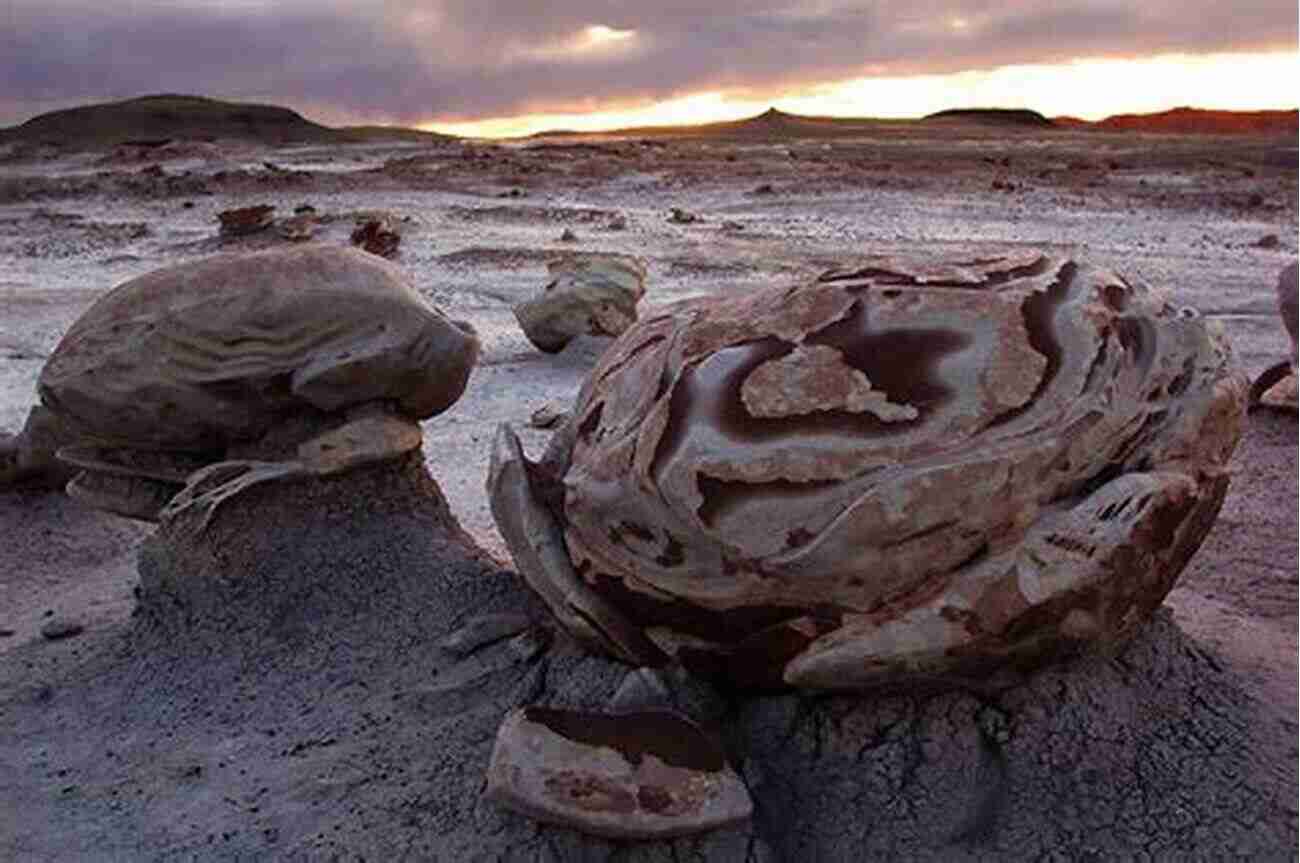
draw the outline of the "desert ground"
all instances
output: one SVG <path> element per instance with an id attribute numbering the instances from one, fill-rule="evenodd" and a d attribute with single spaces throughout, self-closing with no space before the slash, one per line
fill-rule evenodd
<path id="1" fill-rule="evenodd" d="M 484 487 L 491 437 L 499 423 L 513 423 L 531 454 L 539 453 L 551 432 L 528 427 L 534 409 L 569 403 L 608 340 L 581 337 L 556 356 L 539 353 L 521 333 L 510 307 L 542 288 L 548 258 L 567 251 L 616 251 L 643 257 L 650 272 L 642 311 L 685 298 L 799 281 L 869 253 L 926 250 L 942 253 L 1029 246 L 1068 250 L 1160 288 L 1225 327 L 1239 363 L 1252 378 L 1291 350 L 1277 313 L 1274 284 L 1297 253 L 1297 151 L 1294 137 L 1186 136 L 952 126 L 887 130 L 865 138 L 716 140 L 620 138 L 267 147 L 234 141 L 163 147 L 127 146 L 85 153 L 16 144 L 0 150 L 0 432 L 17 433 L 34 398 L 37 375 L 65 329 L 107 288 L 152 269 L 213 254 L 289 243 L 273 229 L 243 237 L 221 237 L 216 214 L 231 208 L 270 203 L 280 218 L 314 207 L 319 242 L 346 244 L 358 220 L 383 215 L 401 230 L 397 263 L 432 304 L 475 327 L 482 343 L 481 359 L 460 402 L 424 425 L 424 458 L 461 525 L 492 557 L 477 565 L 510 569 L 510 558 L 492 522 Z M 359 697 L 343 659 L 327 676 L 260 675 L 256 652 L 210 657 L 214 678 L 201 685 L 165 663 L 124 666 L 126 655 L 153 649 L 132 633 L 137 546 L 152 526 L 89 511 L 52 492 L 0 491 L 0 857 L 18 860 L 141 859 L 399 859 L 396 841 L 411 859 L 530 859 L 660 859 L 614 843 L 577 847 L 546 828 L 508 849 L 490 839 L 505 817 L 471 806 L 484 848 L 419 843 L 441 831 L 447 797 L 431 779 L 452 770 L 469 796 L 478 793 L 482 745 L 464 762 L 422 773 L 420 759 L 442 759 L 438 734 L 405 738 L 393 726 L 428 721 L 419 711 L 379 711 L 383 674 Z M 1249 414 L 1221 518 L 1169 597 L 1159 627 L 1175 627 L 1184 648 L 1231 677 L 1241 721 L 1265 736 L 1277 759 L 1257 781 L 1270 822 L 1231 827 L 1267 838 L 1241 855 L 1293 860 L 1296 850 L 1297 620 L 1297 420 L 1293 410 L 1266 407 Z M 297 678 L 350 689 L 316 715 L 309 735 L 281 711 L 308 709 L 285 694 Z M 1090 837 L 1119 828 L 1095 825 L 1058 838 L 1063 859 L 1085 859 Z M 796 849 L 769 838 L 736 859 L 797 859 Z M 163 709 L 147 689 L 173 685 L 189 707 Z M 732 859 L 726 852 L 684 843 L 680 859 Z M 84 626 L 75 637 L 51 639 L 40 633 L 53 620 Z M 968 859 L 1029 859 L 1002 847 Z M 1173 846 L 1153 845 L 1146 859 L 1176 859 Z"/>

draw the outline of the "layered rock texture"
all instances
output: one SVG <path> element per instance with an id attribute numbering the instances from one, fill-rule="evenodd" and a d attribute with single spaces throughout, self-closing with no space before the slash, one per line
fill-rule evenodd
<path id="1" fill-rule="evenodd" d="M 1227 488 L 1226 463 L 1239 437 L 1247 385 L 1218 330 L 1190 309 L 1177 309 L 1160 293 L 1088 263 L 1031 251 L 966 261 L 872 259 L 806 284 L 732 299 L 708 299 L 641 321 L 609 348 L 581 391 L 570 420 L 537 466 L 527 461 L 508 427 L 498 437 L 489 485 L 494 513 L 520 570 L 572 634 L 605 653 L 645 666 L 678 660 L 692 671 L 743 686 L 853 689 L 920 677 L 983 682 L 1028 663 L 1129 637 L 1160 603 L 1212 524 Z"/>
<path id="2" fill-rule="evenodd" d="M 120 285 L 96 302 L 66 333 L 40 374 L 38 389 L 45 410 L 61 427 L 60 460 L 83 469 L 67 490 L 89 504 L 130 516 L 153 520 L 187 482 L 187 500 L 211 503 L 258 480 L 304 474 L 331 474 L 402 455 L 420 446 L 419 420 L 442 412 L 460 397 L 477 356 L 477 340 L 468 327 L 454 323 L 424 302 L 394 266 L 356 250 L 313 245 L 288 250 L 221 256 L 153 272 Z"/>
<path id="3" fill-rule="evenodd" d="M 645 291 L 646 270 L 643 262 L 631 256 L 599 253 L 575 253 L 551 261 L 548 265 L 550 280 L 537 296 L 513 307 L 515 316 L 528 339 L 543 352 L 556 353 L 578 335 L 618 336 L 637 320 L 636 308 Z"/>

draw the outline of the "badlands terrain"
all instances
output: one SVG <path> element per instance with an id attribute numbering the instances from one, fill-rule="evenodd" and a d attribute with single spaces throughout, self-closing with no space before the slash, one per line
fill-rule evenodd
<path id="1" fill-rule="evenodd" d="M 411 136 L 301 143 L 150 138 L 83 149 L 53 140 L 0 140 L 0 432 L 17 433 L 33 400 L 37 374 L 65 329 L 107 288 L 155 268 L 221 253 L 291 243 L 274 227 L 242 237 L 219 234 L 218 212 L 266 203 L 276 219 L 311 213 L 317 242 L 346 244 L 357 223 L 383 218 L 402 235 L 394 260 L 431 303 L 476 327 L 483 349 L 463 399 L 424 426 L 424 457 L 461 525 L 491 557 L 458 564 L 465 575 L 511 566 L 483 492 L 491 439 L 498 423 L 513 423 L 530 454 L 539 454 L 551 432 L 528 425 L 534 411 L 549 404 L 565 409 L 608 340 L 581 337 L 555 356 L 539 353 L 522 334 L 510 309 L 545 285 L 547 259 L 571 251 L 637 254 L 648 264 L 645 310 L 686 298 L 796 282 L 867 254 L 922 250 L 958 255 L 1030 247 L 1070 251 L 1155 286 L 1224 326 L 1240 364 L 1252 378 L 1291 350 L 1276 308 L 1275 280 L 1297 253 L 1296 134 L 1161 134 L 957 120 L 867 125 L 835 134 L 771 113 L 703 134 L 562 135 L 498 143 Z M 770 810 L 738 845 L 678 844 L 668 858 L 609 843 L 583 844 L 545 827 L 518 841 L 519 822 L 476 802 L 488 740 L 450 741 L 434 729 L 444 714 L 397 698 L 418 688 L 417 668 L 438 661 L 386 640 L 377 622 L 362 628 L 381 648 L 363 660 L 334 646 L 298 677 L 272 647 L 157 658 L 164 650 L 133 629 L 136 547 L 152 526 L 89 511 L 54 493 L 0 490 L 0 858 L 13 859 L 452 859 L 798 859 L 811 837 L 781 839 Z M 1292 859 L 1295 853 L 1297 662 L 1297 425 L 1294 410 L 1266 406 L 1248 416 L 1223 513 L 1153 627 L 1223 679 L 1189 710 L 1228 710 L 1270 756 L 1268 771 L 1248 777 L 1205 776 L 1206 794 L 1254 783 L 1260 821 L 1214 821 L 1200 848 L 1240 831 L 1241 857 Z M 1205 827 L 1203 808 L 1146 802 L 1154 826 L 1099 824 L 1064 813 L 1050 842 L 961 846 L 970 857 L 1024 859 L 1058 846 L 1066 856 L 1178 858 L 1173 838 Z M 451 810 L 480 832 L 481 845 L 433 841 L 453 834 Z M 868 845 L 818 844 L 824 860 Z M 1133 648 L 1139 658 L 1173 649 L 1147 640 Z M 409 662 L 399 685 L 378 668 Z M 452 626 L 443 611 L 429 611 L 430 626 Z M 53 623 L 79 632 L 52 639 Z"/>

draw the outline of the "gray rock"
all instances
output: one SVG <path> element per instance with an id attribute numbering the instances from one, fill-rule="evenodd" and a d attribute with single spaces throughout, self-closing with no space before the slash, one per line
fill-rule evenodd
<path id="1" fill-rule="evenodd" d="M 80 635 L 84 630 L 84 624 L 72 619 L 57 617 L 43 624 L 40 630 L 41 635 L 48 640 L 59 640 Z"/>
<path id="2" fill-rule="evenodd" d="M 100 299 L 69 329 L 42 370 L 38 386 L 42 403 L 61 429 L 59 440 L 82 445 L 61 447 L 59 457 L 86 471 L 69 488 L 85 502 L 126 515 L 150 520 L 198 467 L 234 458 L 258 461 L 290 459 L 309 473 L 341 472 L 383 458 L 397 458 L 420 444 L 417 420 L 442 412 L 460 397 L 477 356 L 478 341 L 468 326 L 452 322 L 422 300 L 397 268 L 362 252 L 320 245 L 258 253 L 220 256 L 152 272 L 118 286 Z"/>
<path id="3" fill-rule="evenodd" d="M 1297 339 L 1298 273 L 1300 266 L 1294 262 L 1280 272 L 1276 289 L 1280 318 L 1290 338 L 1292 349 L 1290 357 L 1275 364 L 1260 374 L 1251 386 L 1248 398 L 1251 407 L 1264 402 L 1277 406 L 1296 408 Z"/>
<path id="4" fill-rule="evenodd" d="M 644 294 L 646 274 L 644 263 L 632 256 L 598 253 L 573 253 L 551 261 L 548 265 L 550 280 L 537 297 L 515 305 L 513 312 L 529 341 L 544 352 L 556 353 L 578 335 L 618 336 L 637 320 L 636 306 Z"/>

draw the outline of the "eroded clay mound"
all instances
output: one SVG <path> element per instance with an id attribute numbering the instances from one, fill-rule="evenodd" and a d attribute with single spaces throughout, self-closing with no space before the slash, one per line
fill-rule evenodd
<path id="1" fill-rule="evenodd" d="M 137 447 L 201 448 L 258 437 L 290 413 L 312 410 L 328 412 L 371 401 L 388 401 L 407 417 L 424 418 L 446 409 L 461 395 L 478 352 L 475 338 L 423 301 L 396 267 L 360 251 L 319 245 L 258 253 L 220 256 L 159 270 L 121 284 L 96 302 L 67 332 L 39 376 L 39 393 L 46 406 L 88 435 Z"/>
<path id="2" fill-rule="evenodd" d="M 747 684 L 854 688 L 907 674 L 967 675 L 1126 634 L 1158 605 L 1212 523 L 1227 487 L 1224 465 L 1237 442 L 1246 386 L 1216 328 L 1152 290 L 1082 262 L 1030 252 L 978 261 L 918 263 L 882 259 L 825 275 L 815 283 L 727 300 L 713 299 L 641 321 L 610 347 L 579 395 L 572 420 L 529 481 L 534 499 L 546 500 L 560 525 L 573 576 L 534 573 L 515 555 L 529 581 L 565 582 L 561 603 L 582 605 L 580 636 L 644 663 L 675 655 L 689 666 Z M 616 635 L 637 628 L 653 646 Z"/>

